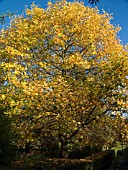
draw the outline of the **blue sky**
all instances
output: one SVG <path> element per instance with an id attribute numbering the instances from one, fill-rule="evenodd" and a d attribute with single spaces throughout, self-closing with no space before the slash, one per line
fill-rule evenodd
<path id="1" fill-rule="evenodd" d="M 97 4 L 98 7 L 101 12 L 103 8 L 106 12 L 111 13 L 113 13 L 113 17 L 114 19 L 110 22 L 115 25 L 120 25 L 122 28 L 118 35 L 121 40 L 121 43 L 125 45 L 127 42 L 128 44 L 128 0 L 100 0 L 100 3 Z M 6 11 L 10 10 L 13 14 L 16 11 L 18 11 L 19 14 L 21 14 L 25 8 L 25 5 L 29 5 L 28 6 L 34 2 L 44 8 L 46 8 L 48 0 L 0 0 L 0 14 L 6 13 Z M 88 0 L 84 0 L 86 6 L 88 4 Z"/>

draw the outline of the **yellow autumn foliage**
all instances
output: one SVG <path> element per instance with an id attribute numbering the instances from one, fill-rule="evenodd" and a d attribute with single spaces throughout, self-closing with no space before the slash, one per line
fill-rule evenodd
<path id="1" fill-rule="evenodd" d="M 128 53 L 124 47 L 117 38 L 117 34 L 120 28 L 110 24 L 111 16 L 105 12 L 100 14 L 98 9 L 84 6 L 83 3 L 62 1 L 53 4 L 49 1 L 47 9 L 42 9 L 32 3 L 31 9 L 26 9 L 26 17 L 21 16 L 13 19 L 9 28 L 1 31 L 0 38 L 0 66 L 2 71 L 3 77 L 1 81 L 3 84 L 1 96 L 1 103 L 11 108 L 5 113 L 17 118 L 13 125 L 18 128 L 17 133 L 21 135 L 17 142 L 18 145 L 25 145 L 25 141 L 37 142 L 43 139 L 42 134 L 52 134 L 61 145 L 70 143 L 74 143 L 76 139 L 79 140 L 79 136 L 82 135 L 82 144 L 93 143 L 88 136 L 91 130 L 99 132 L 102 127 L 105 123 L 101 122 L 108 122 L 107 114 L 125 109 L 125 103 L 127 98 L 124 92 L 127 88 L 128 62 Z M 98 127 L 94 128 L 98 118 L 102 120 Z M 36 134 L 37 129 L 40 129 L 40 135 Z M 114 138 L 112 138 L 109 143 L 113 142 Z M 107 140 L 102 140 L 104 145 Z M 101 131 L 104 137 L 106 133 Z M 95 135 L 95 142 L 98 141 Z M 92 128 L 89 130 L 90 123 Z M 7 85 L 3 86 L 6 81 Z M 112 123 L 114 119 L 109 122 Z"/>

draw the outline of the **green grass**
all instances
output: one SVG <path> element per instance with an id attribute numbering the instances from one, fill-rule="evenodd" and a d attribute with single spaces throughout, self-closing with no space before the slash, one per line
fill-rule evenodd
<path id="1" fill-rule="evenodd" d="M 119 151 L 123 151 L 121 150 L 126 148 L 127 146 L 128 148 L 128 144 L 124 145 L 122 149 L 122 145 L 118 142 L 116 146 L 111 148 L 113 150 L 115 150 L 115 158 L 117 156 L 117 152 Z"/>

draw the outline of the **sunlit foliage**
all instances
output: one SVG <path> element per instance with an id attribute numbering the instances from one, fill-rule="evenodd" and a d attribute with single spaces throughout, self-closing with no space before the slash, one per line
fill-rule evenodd
<path id="1" fill-rule="evenodd" d="M 1 103 L 9 108 L 6 113 L 14 118 L 13 124 L 17 131 L 18 138 L 17 145 L 25 146 L 28 142 L 41 147 L 47 141 L 52 144 L 56 143 L 60 148 L 60 156 L 64 156 L 62 152 L 68 148 L 68 144 L 84 146 L 85 145 L 108 145 L 112 144 L 116 137 L 113 130 L 116 125 L 116 120 L 109 115 L 112 113 L 123 112 L 126 108 L 126 101 L 127 97 L 125 92 L 127 89 L 126 79 L 127 71 L 127 52 L 116 36 L 120 28 L 110 24 L 111 17 L 108 13 L 104 12 L 100 15 L 97 8 L 93 8 L 85 7 L 82 3 L 74 2 L 72 3 L 64 1 L 53 4 L 49 1 L 47 9 L 40 8 L 32 4 L 31 9 L 26 9 L 26 17 L 21 16 L 12 20 L 10 27 L 6 30 L 2 30 L 0 36 L 0 69 L 2 75 L 1 82 Z"/>

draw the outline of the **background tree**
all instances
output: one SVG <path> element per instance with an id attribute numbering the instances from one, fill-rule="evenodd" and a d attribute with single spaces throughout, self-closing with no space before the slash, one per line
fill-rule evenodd
<path id="1" fill-rule="evenodd" d="M 96 4 L 100 2 L 99 0 L 89 0 L 87 1 L 91 4 L 95 4 L 94 3 Z"/>
<path id="2" fill-rule="evenodd" d="M 9 11 L 8 10 L 5 14 L 1 14 L 0 17 L 0 23 L 3 24 L 5 23 L 5 19 L 9 17 L 12 17 L 13 14 Z"/>
<path id="3" fill-rule="evenodd" d="M 44 142 L 47 141 L 54 146 L 58 145 L 60 152 L 60 157 L 64 157 L 71 147 L 72 148 L 77 145 L 80 147 L 87 145 L 97 145 L 98 139 L 95 143 L 91 142 L 98 137 L 101 129 L 102 129 L 102 145 L 106 145 L 108 138 L 105 134 L 109 131 L 110 138 L 113 133 L 111 129 L 114 124 L 112 119 L 109 115 L 112 111 L 116 113 L 126 106 L 126 96 L 124 92 L 127 87 L 126 83 L 127 67 L 127 52 L 119 40 L 116 35 L 120 28 L 110 24 L 111 15 L 106 13 L 100 14 L 98 9 L 86 7 L 81 3 L 76 2 L 72 3 L 64 1 L 54 4 L 49 1 L 47 9 L 40 8 L 32 4 L 31 9 L 26 9 L 26 19 L 22 16 L 16 18 L 11 21 L 11 26 L 6 30 L 2 30 L 0 36 L 0 47 L 1 65 L 3 77 L 3 86 L 5 87 L 1 94 L 1 99 L 5 106 L 7 105 L 11 108 L 5 113 L 13 117 L 13 124 L 19 137 L 16 142 L 18 146 L 26 147 L 31 144 L 37 145 L 43 151 Z M 104 129 L 104 125 L 107 126 L 108 119 L 111 127 Z M 109 145 L 114 142 L 114 138 L 107 144 Z M 89 138 L 90 134 L 94 134 Z M 98 135 L 93 135 L 97 132 Z M 82 141 L 80 136 L 82 136 Z"/>

